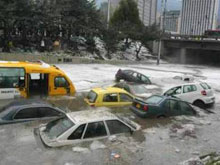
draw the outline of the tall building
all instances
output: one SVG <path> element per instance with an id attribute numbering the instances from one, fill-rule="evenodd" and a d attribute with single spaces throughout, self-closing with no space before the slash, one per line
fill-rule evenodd
<path id="1" fill-rule="evenodd" d="M 151 25 L 155 23 L 156 23 L 156 19 L 157 5 L 157 0 L 134 0 L 136 1 L 139 12 L 139 16 L 141 21 L 143 22 L 145 26 Z M 120 1 L 121 0 L 110 0 L 111 4 L 111 11 L 112 9 L 111 13 L 111 15 L 118 6 Z"/>
<path id="2" fill-rule="evenodd" d="M 180 17 L 180 11 L 178 10 L 170 10 L 172 11 L 167 11 L 165 12 L 164 23 L 164 27 L 165 31 L 172 32 L 177 32 L 179 31 Z"/>
<path id="3" fill-rule="evenodd" d="M 146 26 L 151 25 L 155 23 L 156 23 L 157 6 L 157 0 L 136 0 L 139 12 L 139 16 L 141 20 L 144 24 Z"/>
<path id="4" fill-rule="evenodd" d="M 217 18 L 218 14 L 219 0 L 183 0 L 182 2 L 181 21 L 180 30 L 180 34 L 187 35 L 200 35 L 204 34 L 205 30 L 210 29 L 216 29 L 217 25 Z"/>

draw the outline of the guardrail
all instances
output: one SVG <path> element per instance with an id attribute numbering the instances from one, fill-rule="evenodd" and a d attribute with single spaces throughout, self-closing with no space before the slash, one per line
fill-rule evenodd
<path id="1" fill-rule="evenodd" d="M 205 41 L 209 40 L 210 41 L 220 41 L 220 36 L 213 36 L 197 35 L 188 35 L 172 34 L 165 34 L 163 37 L 164 40 L 168 39 L 173 40 L 188 40 L 201 41 L 205 40 Z"/>

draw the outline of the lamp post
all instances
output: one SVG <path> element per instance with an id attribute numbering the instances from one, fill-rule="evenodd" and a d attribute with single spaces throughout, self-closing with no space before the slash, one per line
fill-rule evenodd
<path id="1" fill-rule="evenodd" d="M 164 32 L 164 23 L 165 19 L 164 21 L 165 13 L 165 9 L 167 0 L 165 0 L 165 2 L 164 4 L 164 0 L 161 0 L 161 5 L 160 20 L 160 29 L 162 32 L 163 34 Z M 160 63 L 161 53 L 161 39 L 160 37 L 159 43 L 159 47 L 157 61 L 157 65 L 161 64 Z"/>
<path id="2" fill-rule="evenodd" d="M 111 0 L 108 0 L 108 4 L 107 17 L 107 28 L 109 28 L 110 14 Z"/>

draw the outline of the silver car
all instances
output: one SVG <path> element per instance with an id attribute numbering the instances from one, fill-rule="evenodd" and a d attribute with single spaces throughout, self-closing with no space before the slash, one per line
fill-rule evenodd
<path id="1" fill-rule="evenodd" d="M 109 137 L 111 135 L 126 133 L 132 133 L 132 132 L 140 129 L 139 125 L 127 119 L 119 117 L 107 111 L 99 110 L 91 110 L 87 111 L 81 111 L 77 112 L 67 113 L 65 117 L 52 121 L 45 125 L 42 125 L 39 129 L 40 136 L 42 140 L 47 146 L 54 147 L 66 145 L 70 145 L 81 142 L 101 139 Z"/>

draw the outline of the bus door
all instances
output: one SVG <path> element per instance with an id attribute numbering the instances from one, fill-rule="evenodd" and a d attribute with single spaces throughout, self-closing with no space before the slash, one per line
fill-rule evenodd
<path id="1" fill-rule="evenodd" d="M 49 95 L 65 95 L 70 94 L 70 85 L 64 76 L 59 75 L 55 75 L 51 74 L 50 76 L 49 74 Z"/>

